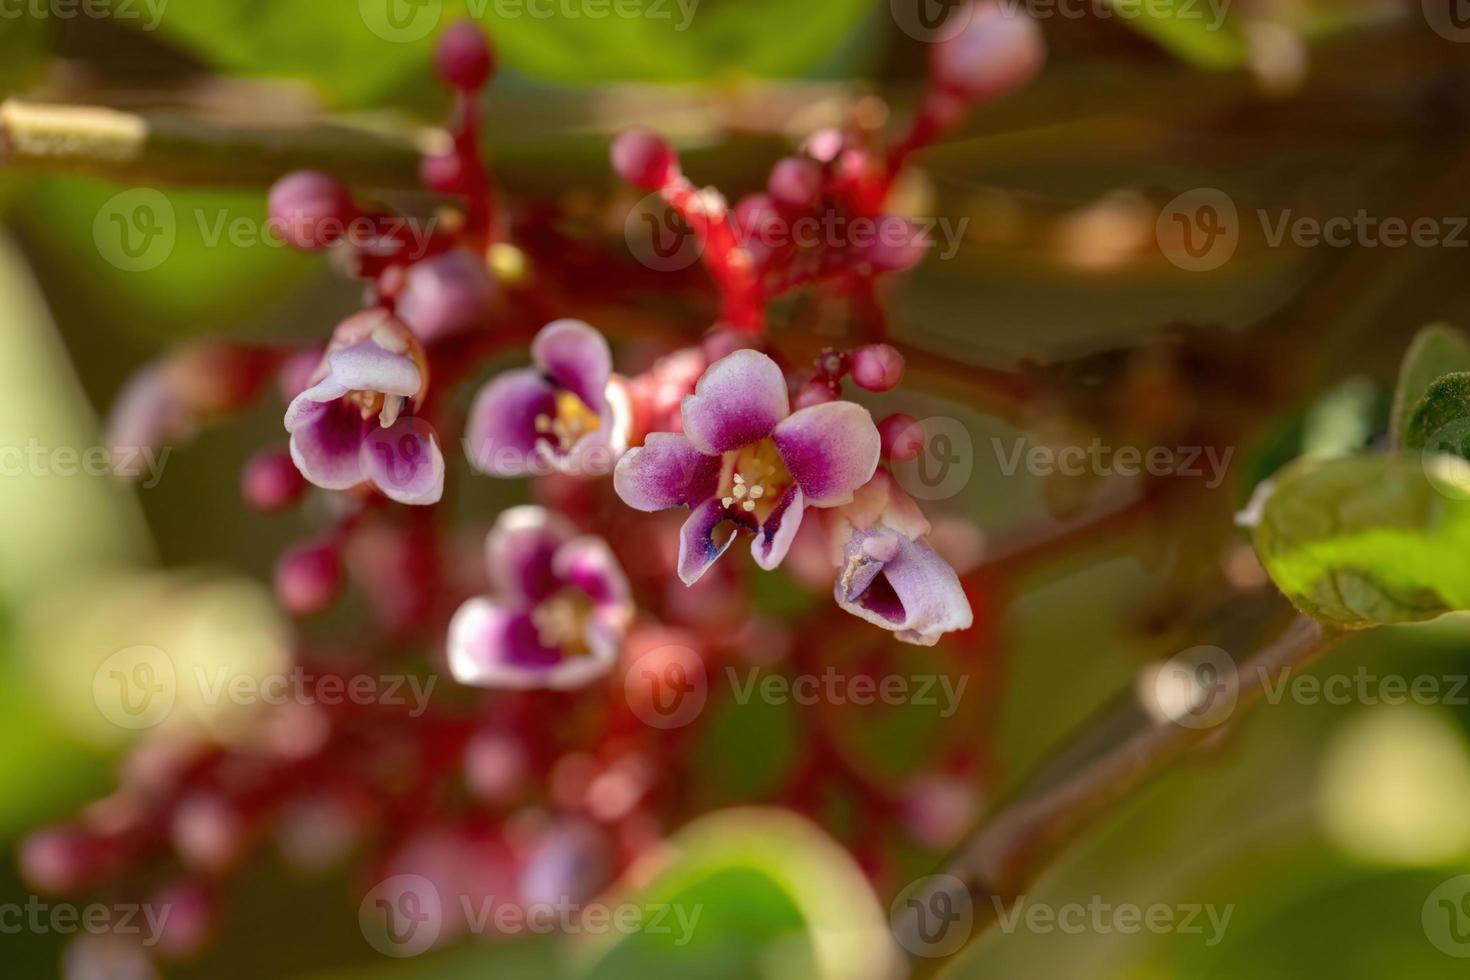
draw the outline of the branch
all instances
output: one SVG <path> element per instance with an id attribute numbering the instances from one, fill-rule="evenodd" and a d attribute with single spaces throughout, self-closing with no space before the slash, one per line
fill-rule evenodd
<path id="1" fill-rule="evenodd" d="M 1098 719 L 986 820 L 951 858 L 942 872 L 926 880 L 895 915 L 893 929 L 913 955 L 915 977 L 933 976 L 958 950 L 942 939 L 934 942 L 935 925 L 947 922 L 957 903 L 972 902 L 974 921 L 965 943 L 995 924 L 1001 910 L 1010 906 L 1054 857 L 1121 802 L 1176 763 L 1220 729 L 1206 725 L 1191 727 L 1147 714 L 1132 696 L 1120 707 Z M 1278 638 L 1261 649 L 1232 676 L 1219 678 L 1227 697 L 1232 687 L 1238 698 L 1230 718 L 1256 703 L 1264 692 L 1264 680 L 1304 667 L 1344 638 L 1304 616 L 1298 616 Z M 929 958 L 915 952 L 929 947 L 943 953 Z"/>

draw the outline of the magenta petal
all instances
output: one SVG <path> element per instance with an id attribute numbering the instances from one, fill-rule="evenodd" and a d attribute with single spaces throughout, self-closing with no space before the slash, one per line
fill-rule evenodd
<path id="1" fill-rule="evenodd" d="M 341 490 L 353 487 L 363 482 L 365 477 L 361 462 L 361 449 L 369 427 L 374 424 L 364 420 L 357 408 L 339 400 L 323 403 L 311 401 L 304 392 L 292 404 L 286 416 L 294 425 L 290 440 L 290 453 L 298 469 L 309 482 L 326 489 Z"/>
<path id="2" fill-rule="evenodd" d="M 729 548 L 739 529 L 731 526 L 722 543 L 715 540 L 715 530 L 727 517 L 718 499 L 711 498 L 695 508 L 682 527 L 677 571 L 685 585 L 693 585 L 718 558 Z"/>
<path id="3" fill-rule="evenodd" d="M 971 607 L 954 570 L 925 541 L 911 541 L 901 536 L 882 531 L 856 535 L 847 550 L 846 562 L 839 572 L 834 592 L 838 604 L 847 611 L 893 632 L 898 640 L 921 645 L 933 645 L 945 632 L 970 628 L 973 618 Z M 874 547 L 866 547 L 870 538 L 878 538 Z"/>
<path id="4" fill-rule="evenodd" d="M 767 437 L 790 411 L 785 379 L 780 369 L 770 357 L 757 351 L 744 349 L 733 352 L 711 365 L 697 383 L 695 392 L 682 400 L 682 415 L 685 433 L 694 447 L 707 454 L 718 455 Z"/>
<path id="5" fill-rule="evenodd" d="M 596 414 L 602 414 L 605 390 L 612 373 L 612 358 L 610 348 L 602 334 L 583 321 L 564 319 L 547 324 L 534 338 L 531 349 L 533 360 L 551 379 L 556 386 L 573 393 Z"/>
<path id="6" fill-rule="evenodd" d="M 618 463 L 614 476 L 614 487 L 620 498 L 633 509 L 652 512 L 679 506 L 691 506 L 712 496 L 717 490 L 720 462 L 718 457 L 707 455 L 694 448 L 684 436 L 672 433 L 652 433 L 642 447 L 629 450 Z"/>
<path id="7" fill-rule="evenodd" d="M 575 536 L 575 528 L 564 518 L 539 506 L 523 505 L 502 512 L 486 539 L 486 556 L 490 579 L 498 593 L 534 604 L 552 595 L 560 588 L 561 579 L 554 566 L 556 553 Z"/>
<path id="8" fill-rule="evenodd" d="M 390 428 L 372 427 L 361 446 L 362 470 L 383 494 L 396 502 L 413 505 L 426 505 L 436 503 L 442 498 L 444 483 L 445 463 L 437 438 L 430 427 L 420 419 L 401 418 Z"/>
<path id="9" fill-rule="evenodd" d="M 447 655 L 452 674 L 459 683 L 489 688 L 528 689 L 544 687 L 548 675 L 564 658 L 561 651 L 543 645 L 529 613 L 506 608 L 484 598 L 474 598 L 464 603 L 452 619 L 448 630 Z"/>
<path id="10" fill-rule="evenodd" d="M 467 422 L 466 447 L 475 468 L 483 472 L 502 477 L 525 476 L 536 468 L 536 442 L 542 437 L 536 432 L 535 421 L 538 415 L 555 416 L 555 388 L 534 369 L 520 369 L 501 374 L 483 387 L 474 400 Z"/>
<path id="11" fill-rule="evenodd" d="M 855 491 L 869 481 L 876 469 L 880 452 L 880 437 L 867 409 L 848 401 L 831 401 L 799 410 L 776 426 L 773 438 L 784 463 L 803 491 L 810 506 L 831 507 L 850 502 Z"/>
<path id="12" fill-rule="evenodd" d="M 319 414 L 319 406 L 338 400 L 350 390 L 335 379 L 329 376 L 316 384 L 307 388 L 292 399 L 287 408 L 283 422 L 285 429 L 291 433 L 316 420 Z"/>
<path id="13" fill-rule="evenodd" d="M 632 610 L 629 585 L 621 567 L 608 545 L 600 538 L 588 535 L 579 537 L 563 545 L 555 554 L 553 569 L 558 579 L 581 590 L 597 605 L 627 609 L 630 616 Z"/>
<path id="14" fill-rule="evenodd" d="M 758 566 L 769 571 L 778 566 L 785 557 L 801 525 L 804 509 L 803 494 L 799 487 L 792 486 L 787 492 L 761 527 L 752 542 L 752 553 Z"/>
<path id="15" fill-rule="evenodd" d="M 422 385 L 421 374 L 411 358 L 388 350 L 371 341 L 365 341 L 332 351 L 328 355 L 330 371 L 328 379 L 346 390 L 369 391 L 411 397 L 418 393 Z"/>

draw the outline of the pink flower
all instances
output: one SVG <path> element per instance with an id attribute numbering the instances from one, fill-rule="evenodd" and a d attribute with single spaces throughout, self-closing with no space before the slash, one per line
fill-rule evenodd
<path id="1" fill-rule="evenodd" d="M 678 575 L 691 586 L 730 545 L 741 528 L 755 533 L 752 551 L 758 565 L 770 570 L 786 556 L 806 509 L 844 505 L 874 473 L 879 457 L 880 437 L 868 411 L 853 402 L 833 401 L 790 412 L 787 386 L 780 368 L 765 353 L 739 349 L 711 365 L 682 405 L 683 434 L 653 433 L 641 448 L 630 450 L 618 464 L 614 479 L 616 491 L 629 506 L 649 512 L 685 505 L 694 511 L 682 527 Z"/>
<path id="2" fill-rule="evenodd" d="M 463 604 L 450 622 L 447 656 L 452 674 L 460 683 L 491 688 L 526 689 L 568 689 L 584 686 L 606 673 L 616 660 L 634 612 L 628 583 L 612 552 L 601 538 L 578 535 L 564 519 L 537 506 L 520 506 L 503 512 L 487 539 L 487 562 L 497 598 L 476 597 Z"/>
<path id="3" fill-rule="evenodd" d="M 284 415 L 292 459 L 306 480 L 324 489 L 345 490 L 369 482 L 392 500 L 408 504 L 433 504 L 442 496 L 445 464 L 435 436 L 426 424 L 402 413 L 416 407 L 426 389 L 427 371 L 422 352 L 407 325 L 383 310 L 368 310 L 350 317 L 338 327 L 312 385 L 293 399 Z"/>

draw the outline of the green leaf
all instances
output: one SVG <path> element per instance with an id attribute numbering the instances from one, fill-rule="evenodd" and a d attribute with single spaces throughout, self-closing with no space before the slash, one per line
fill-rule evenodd
<path id="1" fill-rule="evenodd" d="M 1425 456 L 1387 455 L 1296 461 L 1265 486 L 1254 535 L 1255 548 L 1272 579 L 1300 610 L 1329 625 L 1349 629 L 1431 619 L 1446 612 L 1470 608 L 1470 564 L 1464 557 L 1470 547 L 1470 464 L 1450 456 L 1434 454 Z"/>
<path id="2" fill-rule="evenodd" d="M 1199 67 L 1215 70 L 1227 70 L 1241 67 L 1248 61 L 1249 51 L 1246 40 L 1236 21 L 1227 17 L 1226 5 L 1203 4 L 1190 0 L 1112 0 L 1111 5 L 1123 23 L 1159 44 L 1181 59 Z"/>
<path id="3" fill-rule="evenodd" d="M 1446 324 L 1431 324 L 1421 329 L 1409 346 L 1402 361 L 1392 409 L 1390 434 L 1394 446 L 1405 446 L 1404 438 L 1412 416 L 1432 384 L 1439 378 L 1449 373 L 1470 371 L 1470 340 L 1460 331 Z"/>
<path id="4" fill-rule="evenodd" d="M 786 810 L 744 808 L 724 811 L 697 820 L 675 835 L 658 871 L 637 890 L 605 899 L 615 910 L 630 903 L 644 910 L 669 909 L 657 927 L 650 913 L 637 932 L 596 937 L 580 976 L 592 980 L 685 980 L 734 980 L 771 975 L 808 977 L 817 980 L 870 980 L 891 976 L 896 964 L 885 918 L 875 896 L 849 855 L 816 827 Z M 635 868 L 630 878 L 643 879 L 648 870 Z"/>
<path id="5" fill-rule="evenodd" d="M 1403 435 L 1404 449 L 1446 453 L 1463 458 L 1470 458 L 1470 372 L 1455 372 L 1436 379 L 1415 406 Z"/>

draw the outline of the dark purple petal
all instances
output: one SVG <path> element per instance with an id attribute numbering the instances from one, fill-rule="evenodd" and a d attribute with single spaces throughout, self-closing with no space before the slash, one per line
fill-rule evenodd
<path id="1" fill-rule="evenodd" d="M 580 589 L 597 605 L 632 611 L 629 586 L 625 574 L 606 542 L 600 538 L 588 535 L 579 537 L 563 545 L 554 556 L 553 570 L 557 578 Z"/>
<path id="2" fill-rule="evenodd" d="M 679 506 L 691 506 L 714 495 L 717 489 L 721 461 L 718 457 L 705 454 L 694 448 L 686 437 L 672 433 L 652 433 L 642 447 L 629 450 L 618 463 L 614 476 L 614 487 L 620 498 L 633 509 L 651 512 Z"/>
<path id="3" fill-rule="evenodd" d="M 851 502 L 854 492 L 873 476 L 878 463 L 881 440 L 869 412 L 852 401 L 832 401 L 799 410 L 776 426 L 773 438 L 784 463 L 806 496 L 807 505 L 818 507 L 830 507 Z"/>
<path id="4" fill-rule="evenodd" d="M 711 498 L 696 507 L 682 526 L 678 563 L 678 575 L 685 585 L 693 585 L 718 558 L 731 546 L 738 531 L 737 527 L 731 525 L 727 533 L 721 532 L 722 542 L 714 540 L 717 526 L 728 519 L 718 499 Z"/>
<path id="5" fill-rule="evenodd" d="M 486 539 L 486 557 L 490 580 L 499 593 L 531 605 L 551 596 L 561 587 L 562 581 L 554 565 L 558 550 L 574 538 L 576 531 L 566 519 L 539 506 L 523 505 L 503 511 Z"/>
<path id="6" fill-rule="evenodd" d="M 388 350 L 371 341 L 363 341 L 328 353 L 329 375 L 323 383 L 331 382 L 347 391 L 352 390 L 377 392 L 408 397 L 416 395 L 422 386 L 421 374 L 411 358 Z"/>
<path id="7" fill-rule="evenodd" d="M 536 468 L 536 442 L 543 437 L 536 431 L 535 419 L 541 415 L 555 417 L 555 388 L 534 369 L 520 369 L 501 374 L 486 385 L 476 396 L 467 421 L 466 446 L 471 462 L 479 471 L 502 477 L 524 476 Z"/>
<path id="8" fill-rule="evenodd" d="M 595 413 L 601 415 L 604 407 L 604 393 L 612 372 L 612 356 L 606 340 L 597 330 L 579 320 L 564 319 L 548 324 L 536 335 L 531 348 L 533 360 L 551 379 L 556 386 L 573 393 Z"/>
<path id="9" fill-rule="evenodd" d="M 969 628 L 973 621 L 971 608 L 955 572 L 925 541 L 913 541 L 890 531 L 883 530 L 856 534 L 848 546 L 845 563 L 840 569 L 833 594 L 841 608 L 865 620 L 893 631 L 899 640 L 920 645 L 933 645 L 944 633 Z"/>
<path id="10" fill-rule="evenodd" d="M 364 420 L 356 407 L 339 400 L 322 403 L 313 401 L 304 393 L 295 399 L 287 413 L 287 420 L 295 427 L 291 430 L 290 453 L 298 469 L 309 482 L 326 489 L 341 490 L 356 486 L 366 479 L 361 464 L 361 449 L 368 430 L 374 423 Z"/>
<path id="11" fill-rule="evenodd" d="M 545 687 L 558 666 L 566 659 L 561 651 L 544 645 L 529 613 L 502 606 L 478 596 L 463 604 L 452 619 L 448 632 L 447 655 L 452 674 L 459 683 L 481 687 L 522 690 Z"/>
<path id="12" fill-rule="evenodd" d="M 683 398 L 682 413 L 685 434 L 694 447 L 707 454 L 719 455 L 769 436 L 790 410 L 785 379 L 780 369 L 770 357 L 757 351 L 744 349 L 735 351 L 710 366 L 698 382 L 694 393 Z"/>
<path id="13" fill-rule="evenodd" d="M 752 553 L 758 566 L 768 571 L 777 567 L 786 556 L 801 524 L 804 510 L 803 494 L 799 487 L 793 486 L 787 490 L 775 509 L 766 519 L 752 542 Z"/>
<path id="14" fill-rule="evenodd" d="M 445 463 L 437 438 L 427 423 L 415 418 L 402 418 L 389 428 L 372 427 L 361 447 L 363 472 L 384 495 L 397 502 L 412 505 L 426 505 L 438 502 L 443 495 Z"/>

